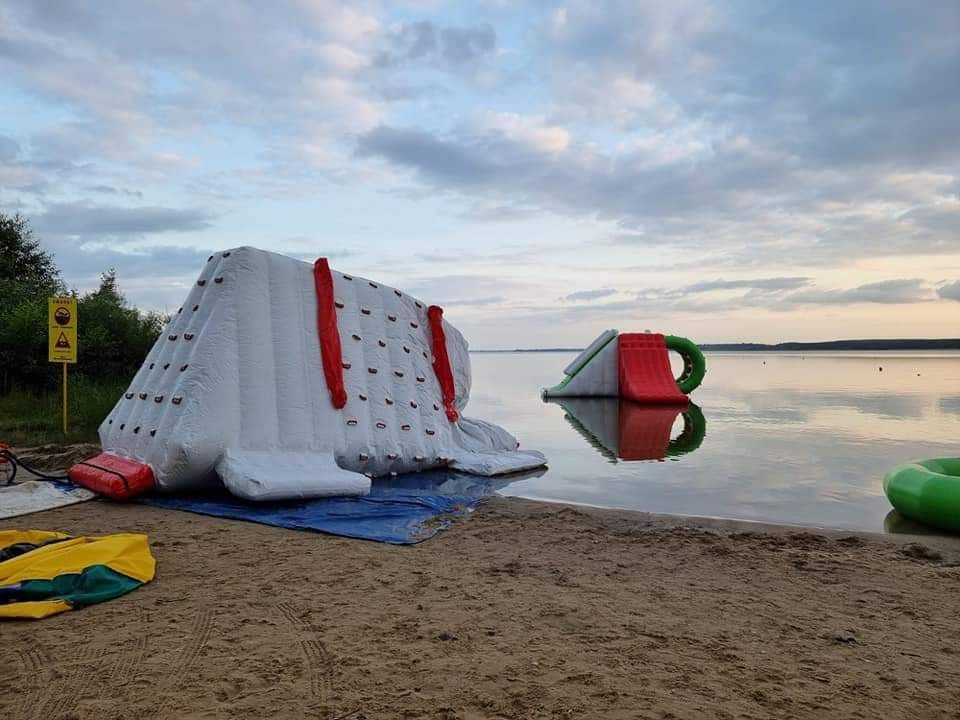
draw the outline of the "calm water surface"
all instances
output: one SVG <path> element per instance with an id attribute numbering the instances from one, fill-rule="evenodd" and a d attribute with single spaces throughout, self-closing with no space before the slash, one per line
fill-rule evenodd
<path id="1" fill-rule="evenodd" d="M 703 414 L 683 416 L 623 408 L 615 401 L 559 403 L 541 401 L 538 389 L 557 383 L 573 353 L 472 354 L 474 381 L 468 414 L 502 424 L 519 438 L 523 446 L 545 452 L 550 468 L 541 475 L 517 480 L 500 489 L 501 494 L 644 511 L 875 531 L 898 529 L 882 490 L 882 477 L 889 468 L 905 460 L 960 454 L 960 352 L 875 353 L 709 353 L 705 383 L 691 396 Z"/>

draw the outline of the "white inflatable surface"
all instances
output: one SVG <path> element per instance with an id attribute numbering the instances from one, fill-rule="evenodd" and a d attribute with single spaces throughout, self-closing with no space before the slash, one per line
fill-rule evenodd
<path id="1" fill-rule="evenodd" d="M 543 391 L 543 397 L 619 397 L 619 371 L 618 334 L 616 330 L 606 330 L 567 366 L 565 380 L 556 386 Z"/>
<path id="2" fill-rule="evenodd" d="M 31 480 L 0 488 L 0 520 L 79 503 L 92 499 L 97 495 L 86 488 L 68 486 L 64 484 L 47 481 Z"/>
<path id="3" fill-rule="evenodd" d="M 246 246 L 212 255 L 181 309 L 154 346 L 126 392 L 99 429 L 104 450 L 148 463 L 161 490 L 185 489 L 211 481 L 215 471 L 233 494 L 253 500 L 364 494 L 369 491 L 369 477 L 447 466 L 483 475 L 514 472 L 546 464 L 541 452 L 518 450 L 517 440 L 501 427 L 462 417 L 451 423 L 444 412 L 441 388 L 433 370 L 427 306 L 397 289 L 332 270 L 347 405 L 339 410 L 333 406 L 325 380 L 317 327 L 317 302 L 312 264 Z M 456 408 L 462 412 L 469 398 L 471 376 L 467 342 L 451 324 L 443 323 L 454 382 Z"/>
<path id="4" fill-rule="evenodd" d="M 603 332 L 582 351 L 563 371 L 565 375 L 570 376 L 574 375 L 591 360 L 594 354 L 601 348 L 617 336 L 619 332 L 615 329 L 608 329 Z"/>

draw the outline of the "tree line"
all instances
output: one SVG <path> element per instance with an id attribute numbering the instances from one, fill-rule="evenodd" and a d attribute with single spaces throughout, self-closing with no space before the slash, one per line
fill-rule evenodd
<path id="1" fill-rule="evenodd" d="M 78 363 L 74 371 L 92 380 L 116 380 L 132 377 L 160 333 L 167 318 L 157 312 L 143 312 L 130 305 L 119 289 L 115 269 L 109 269 L 102 273 L 99 288 L 81 295 L 66 286 L 52 254 L 44 250 L 32 230 L 28 220 L 19 214 L 11 215 L 0 213 L 0 396 L 16 390 L 40 393 L 54 387 L 59 376 L 59 366 L 47 361 L 47 298 L 51 296 L 75 296 L 78 301 Z"/>

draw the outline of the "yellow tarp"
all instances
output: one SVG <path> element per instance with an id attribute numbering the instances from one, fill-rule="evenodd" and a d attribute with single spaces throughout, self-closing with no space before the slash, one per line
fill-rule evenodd
<path id="1" fill-rule="evenodd" d="M 119 595 L 153 579 L 155 572 L 155 561 L 149 550 L 148 537 L 142 534 L 122 534 L 73 538 L 61 533 L 33 530 L 0 530 L 0 552 L 12 545 L 50 543 L 0 562 L 0 602 L 5 593 L 15 601 L 0 605 L 0 617 L 20 617 L 39 618 L 69 609 L 75 604 L 88 604 Z M 67 587 L 75 576 L 89 574 L 90 579 L 80 587 Z M 46 594 L 43 598 L 34 599 L 37 594 Z"/>

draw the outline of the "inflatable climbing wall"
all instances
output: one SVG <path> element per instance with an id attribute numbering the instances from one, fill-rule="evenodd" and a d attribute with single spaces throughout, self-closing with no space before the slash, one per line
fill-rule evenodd
<path id="1" fill-rule="evenodd" d="M 99 431 L 104 453 L 72 468 L 71 475 L 79 484 L 123 498 L 155 485 L 164 491 L 193 488 L 221 480 L 233 494 L 255 500 L 366 494 L 372 477 L 444 467 L 482 475 L 495 475 L 542 466 L 546 460 L 540 452 L 519 450 L 515 437 L 499 426 L 462 416 L 469 397 L 471 380 L 467 342 L 435 306 L 429 307 L 401 291 L 370 280 L 330 270 L 324 258 L 311 264 L 246 246 L 211 256 L 196 283 Z"/>

